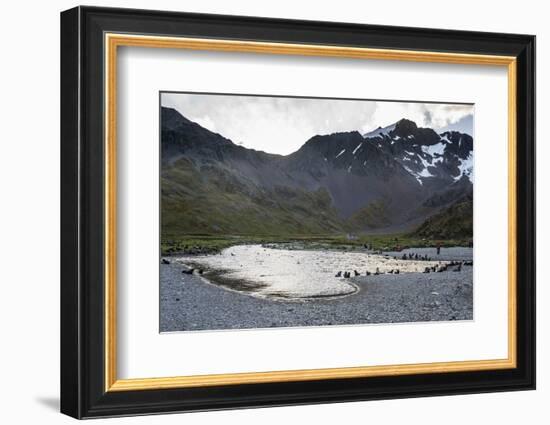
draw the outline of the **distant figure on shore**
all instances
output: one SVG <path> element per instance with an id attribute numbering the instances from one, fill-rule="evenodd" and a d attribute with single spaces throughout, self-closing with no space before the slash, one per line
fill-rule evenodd
<path id="1" fill-rule="evenodd" d="M 164 263 L 165 265 L 170 264 L 170 261 L 164 258 L 163 257 L 161 261 L 163 265 Z"/>
<path id="2" fill-rule="evenodd" d="M 337 277 L 342 277 L 342 271 L 340 271 L 334 276 Z"/>
<path id="3" fill-rule="evenodd" d="M 354 274 L 355 276 L 359 276 L 361 274 L 356 270 L 354 270 Z"/>
<path id="4" fill-rule="evenodd" d="M 183 275 L 184 274 L 188 274 L 189 275 L 193 274 L 193 273 L 195 269 L 193 268 L 191 268 L 187 270 L 182 270 Z"/>
<path id="5" fill-rule="evenodd" d="M 370 276 L 371 274 L 372 273 L 367 270 L 366 272 L 366 276 Z"/>
<path id="6" fill-rule="evenodd" d="M 437 245 L 437 255 L 440 255 L 441 248 L 441 244 L 439 242 Z"/>
<path id="7" fill-rule="evenodd" d="M 380 275 L 379 267 L 377 267 L 375 272 L 374 275 Z"/>

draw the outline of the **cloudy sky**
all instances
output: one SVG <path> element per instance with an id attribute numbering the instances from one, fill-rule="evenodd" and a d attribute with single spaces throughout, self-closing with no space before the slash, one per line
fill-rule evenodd
<path id="1" fill-rule="evenodd" d="M 434 128 L 438 133 L 449 129 L 461 131 L 473 135 L 473 105 L 468 105 L 358 100 L 349 100 L 221 95 L 174 93 L 161 93 L 161 105 L 174 108 L 187 118 L 214 132 L 218 133 L 238 144 L 258 150 L 285 155 L 298 150 L 307 140 L 315 135 L 322 135 L 336 132 L 357 130 L 363 134 L 379 127 L 385 127 L 403 118 L 412 119 L 418 126 Z"/>

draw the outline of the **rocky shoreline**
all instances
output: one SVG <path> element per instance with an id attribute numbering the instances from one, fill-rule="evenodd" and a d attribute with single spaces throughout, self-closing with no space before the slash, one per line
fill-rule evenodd
<path id="1" fill-rule="evenodd" d="M 244 293 L 226 289 L 211 283 L 202 275 L 182 273 L 184 265 L 172 262 L 160 265 L 160 332 L 211 330 L 317 326 L 440 321 L 473 320 L 473 302 L 472 267 L 464 267 L 459 272 L 431 273 L 383 274 L 376 276 L 356 276 L 349 280 L 360 289 L 351 295 L 332 299 L 293 300 L 258 298 Z"/>

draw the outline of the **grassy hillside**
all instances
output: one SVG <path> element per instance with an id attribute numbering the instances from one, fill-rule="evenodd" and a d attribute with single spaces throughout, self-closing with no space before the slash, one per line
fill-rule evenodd
<path id="1" fill-rule="evenodd" d="M 457 202 L 426 220 L 413 234 L 413 236 L 430 239 L 451 239 L 472 238 L 473 232 L 473 200 L 469 197 Z"/>
<path id="2" fill-rule="evenodd" d="M 298 234 L 323 234 L 344 231 L 342 224 L 331 204 L 330 196 L 326 190 L 311 192 L 298 189 L 275 187 L 270 189 L 260 188 L 251 183 L 236 178 L 234 172 L 218 167 L 203 166 L 199 169 L 188 159 L 180 159 L 171 166 L 165 167 L 161 179 L 162 205 L 162 233 L 164 238 L 184 234 L 226 234 L 249 235 Z"/>
<path id="3" fill-rule="evenodd" d="M 348 219 L 348 223 L 351 228 L 360 230 L 365 229 L 381 228 L 392 224 L 390 217 L 390 214 L 385 203 L 381 200 L 371 202 L 365 207 L 356 212 Z"/>
<path id="4" fill-rule="evenodd" d="M 294 188 L 275 186 L 270 188 L 260 187 L 225 166 L 203 164 L 199 167 L 190 159 L 180 158 L 169 165 L 164 163 L 161 178 L 161 210 L 162 252 L 167 254 L 177 252 L 205 253 L 214 252 L 235 244 L 277 242 L 297 240 L 334 248 L 356 246 L 361 250 L 366 243 L 376 249 L 389 249 L 406 246 L 434 246 L 438 244 L 463 245 L 472 239 L 472 198 L 466 198 L 426 220 L 414 233 L 395 235 L 366 235 L 364 230 L 382 228 L 391 224 L 386 204 L 382 201 L 373 201 L 346 220 L 341 219 L 334 208 L 329 193 L 324 189 L 310 192 Z M 350 241 L 344 236 L 349 232 L 357 234 L 360 238 Z"/>

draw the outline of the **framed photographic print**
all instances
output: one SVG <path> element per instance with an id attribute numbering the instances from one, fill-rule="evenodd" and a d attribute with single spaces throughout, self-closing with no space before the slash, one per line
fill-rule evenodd
<path id="1" fill-rule="evenodd" d="M 535 388 L 535 151 L 535 36 L 105 8 L 79 7 L 61 13 L 61 183 L 62 201 L 61 362 L 61 412 L 81 418 L 531 389 Z"/>

